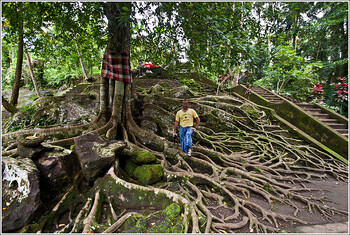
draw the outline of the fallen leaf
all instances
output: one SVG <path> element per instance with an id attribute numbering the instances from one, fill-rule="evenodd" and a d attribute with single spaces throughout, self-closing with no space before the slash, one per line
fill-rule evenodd
<path id="1" fill-rule="evenodd" d="M 251 227 L 250 232 L 253 233 L 254 231 L 253 227 L 252 229 Z"/>
<path id="2" fill-rule="evenodd" d="M 6 210 L 8 208 L 3 208 L 1 209 Z"/>
<path id="3" fill-rule="evenodd" d="M 227 232 L 225 230 L 219 229 L 219 231 L 226 234 Z"/>
<path id="4" fill-rule="evenodd" d="M 6 201 L 6 205 L 9 206 L 12 204 L 8 202 L 7 203 Z"/>
<path id="5" fill-rule="evenodd" d="M 184 217 L 184 215 L 185 214 L 181 213 L 181 216 Z"/>
<path id="6" fill-rule="evenodd" d="M 64 224 L 59 224 L 59 227 L 66 225 Z"/>

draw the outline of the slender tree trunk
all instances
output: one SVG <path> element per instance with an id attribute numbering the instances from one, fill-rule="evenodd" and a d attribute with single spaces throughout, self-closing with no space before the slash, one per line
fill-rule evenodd
<path id="1" fill-rule="evenodd" d="M 32 66 L 31 60 L 29 54 L 26 49 L 24 45 L 23 48 L 23 49 L 25 53 L 27 59 L 29 71 L 31 76 L 31 79 L 33 83 L 36 93 L 39 96 L 37 97 L 41 97 L 36 81 L 34 75 L 33 71 Z"/>
<path id="2" fill-rule="evenodd" d="M 299 18 L 297 14 L 296 13 L 295 18 L 294 24 L 295 32 L 293 34 L 292 42 L 294 50 L 296 55 L 298 55 L 297 50 L 297 42 L 298 28 L 298 24 Z"/>
<path id="3" fill-rule="evenodd" d="M 9 58 L 8 56 L 6 63 L 7 64 L 6 67 L 7 72 L 10 68 L 12 60 L 11 59 L 9 54 Z"/>
<path id="4" fill-rule="evenodd" d="M 89 76 L 84 65 L 82 58 L 82 56 L 79 45 L 78 45 L 76 37 L 75 38 L 75 42 L 77 49 L 79 59 L 83 74 L 85 80 L 88 80 L 89 78 Z"/>
<path id="5" fill-rule="evenodd" d="M 17 57 L 16 70 L 13 85 L 12 93 L 11 97 L 10 104 L 14 106 L 17 106 L 19 94 L 20 84 L 21 77 L 22 73 L 23 57 L 23 32 L 23 22 L 21 22 L 21 26 L 19 31 L 18 42 Z"/>
<path id="6" fill-rule="evenodd" d="M 232 87 L 237 86 L 238 84 L 239 79 L 240 67 L 242 55 L 242 53 L 239 53 L 239 58 L 238 65 L 234 73 L 234 78 Z"/>

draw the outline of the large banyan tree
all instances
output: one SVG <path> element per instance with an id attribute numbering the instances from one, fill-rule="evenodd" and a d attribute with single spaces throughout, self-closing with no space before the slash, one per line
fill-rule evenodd
<path id="1" fill-rule="evenodd" d="M 74 180 L 45 212 L 28 231 L 35 232 L 57 232 L 61 233 L 78 232 L 88 233 L 93 232 L 105 233 L 116 232 L 206 232 L 278 232 L 283 226 L 308 223 L 297 216 L 302 212 L 317 213 L 329 219 L 335 214 L 347 215 L 347 211 L 329 207 L 325 198 L 312 196 L 320 189 L 312 187 L 311 181 L 331 178 L 347 181 L 347 165 L 332 157 L 317 146 L 313 146 L 301 139 L 293 132 L 280 128 L 282 124 L 272 111 L 249 102 L 236 95 L 215 95 L 215 89 L 203 78 L 197 78 L 194 87 L 158 84 L 148 90 L 136 89 L 137 81 L 130 78 L 130 25 L 129 18 L 131 3 L 104 3 L 103 11 L 108 20 L 108 42 L 103 61 L 110 66 L 103 66 L 102 77 L 100 81 L 99 104 L 99 113 L 93 122 L 77 126 L 24 130 L 2 135 L 4 151 L 3 156 L 16 158 L 20 153 L 20 147 L 36 141 L 73 150 L 80 164 L 74 173 Z M 176 110 L 180 107 L 181 98 L 187 98 L 202 120 L 201 126 L 194 134 L 194 144 L 192 157 L 187 157 L 172 140 L 172 128 Z M 114 159 L 93 175 L 79 154 L 88 155 L 92 153 L 95 158 L 112 154 Z M 109 68 L 118 60 L 123 70 L 113 71 Z M 28 141 L 27 136 L 39 137 Z M 140 165 L 137 159 L 147 163 Z"/>

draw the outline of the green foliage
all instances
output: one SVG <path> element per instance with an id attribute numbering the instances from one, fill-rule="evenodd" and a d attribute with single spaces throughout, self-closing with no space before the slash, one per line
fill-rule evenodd
<path id="1" fill-rule="evenodd" d="M 82 72 L 80 70 L 76 71 L 72 71 L 71 73 L 67 74 L 67 71 L 59 69 L 52 68 L 48 69 L 47 69 L 45 74 L 44 75 L 44 79 L 47 83 L 46 87 L 54 88 L 58 88 L 65 89 L 73 85 L 74 80 L 76 80 L 80 77 L 82 76 Z"/>
<path id="2" fill-rule="evenodd" d="M 310 86 L 316 80 L 332 81 L 335 77 L 347 75 L 348 51 L 348 33 L 347 28 L 348 4 L 341 2 L 207 2 L 202 3 L 192 2 L 138 2 L 130 4 L 116 3 L 123 12 L 121 19 L 125 21 L 129 12 L 131 19 L 131 64 L 134 69 L 138 62 L 151 61 L 155 64 L 169 68 L 173 71 L 177 71 L 183 66 L 182 57 L 186 54 L 188 70 L 196 70 L 215 81 L 218 74 L 222 74 L 226 69 L 240 68 L 239 72 L 249 80 L 259 80 L 259 83 L 297 99 L 305 100 Z M 73 80 L 81 76 L 80 58 L 84 63 L 89 73 L 100 73 L 102 52 L 108 39 L 103 9 L 106 3 L 97 2 L 8 2 L 3 4 L 2 33 L 2 87 L 6 89 L 11 88 L 15 70 L 17 41 L 18 33 L 23 25 L 25 44 L 33 60 L 37 62 L 33 70 L 38 83 L 42 87 L 69 87 Z M 25 68 L 22 85 L 31 88 L 31 82 Z M 322 62 L 323 67 L 318 63 L 306 63 L 303 58 Z M 249 73 L 249 77 L 243 75 Z M 288 44 L 292 47 L 283 46 Z"/>
<path id="3" fill-rule="evenodd" d="M 15 71 L 17 48 L 17 36 L 23 22 L 24 30 L 24 39 L 25 45 L 32 59 L 34 75 L 40 87 L 53 88 L 61 87 L 64 88 L 71 86 L 73 80 L 81 76 L 81 71 L 80 58 L 89 72 L 93 73 L 93 67 L 100 68 L 101 49 L 104 45 L 106 40 L 105 21 L 104 23 L 102 8 L 100 3 L 86 3 L 82 4 L 75 2 L 21 2 L 15 3 L 11 2 L 3 3 L 3 13 L 2 24 L 3 28 L 2 49 L 6 52 L 2 54 L 3 65 L 2 76 L 2 87 L 6 89 L 11 88 Z M 33 88 L 27 67 L 23 66 L 22 84 L 28 88 Z M 70 74 L 74 76 L 65 76 Z"/>
<path id="4" fill-rule="evenodd" d="M 310 87 L 317 81 L 317 75 L 316 70 L 322 67 L 322 64 L 319 62 L 306 62 L 301 56 L 296 56 L 294 51 L 288 46 L 279 46 L 276 51 L 273 55 L 273 63 L 264 70 L 265 77 L 254 84 L 263 86 L 273 90 L 281 94 L 287 95 L 294 99 L 305 101 L 309 96 L 310 91 Z"/>

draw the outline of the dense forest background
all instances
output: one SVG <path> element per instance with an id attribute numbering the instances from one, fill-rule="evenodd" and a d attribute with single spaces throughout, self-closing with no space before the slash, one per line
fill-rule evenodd
<path id="1" fill-rule="evenodd" d="M 176 73 L 185 69 L 198 72 L 214 81 L 229 69 L 235 79 L 242 83 L 263 86 L 292 99 L 304 102 L 319 102 L 347 116 L 348 33 L 348 2 L 233 2 L 203 3 L 179 2 L 155 3 L 149 2 L 137 2 L 132 4 L 131 13 L 131 68 L 136 69 L 138 63 L 150 62 Z M 67 2 L 63 3 L 45 2 L 4 2 L 2 6 L 2 90 L 13 89 L 16 78 L 22 88 L 34 89 L 34 84 L 40 89 L 66 88 L 72 86 L 76 81 L 100 74 L 102 58 L 107 39 L 107 22 L 99 3 L 87 3 Z M 11 97 L 10 103 L 16 105 L 16 97 Z"/>

